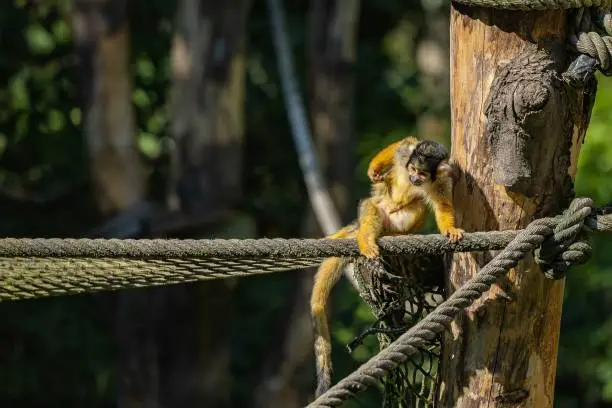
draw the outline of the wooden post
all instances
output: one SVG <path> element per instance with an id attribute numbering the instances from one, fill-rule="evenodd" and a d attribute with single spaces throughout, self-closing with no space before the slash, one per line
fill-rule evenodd
<path id="1" fill-rule="evenodd" d="M 585 132 L 591 107 L 582 89 L 571 88 L 564 82 L 562 74 L 570 62 L 565 45 L 566 11 L 522 12 L 452 5 L 451 14 L 451 78 L 452 156 L 463 171 L 454 194 L 458 225 L 468 231 L 503 230 L 523 227 L 536 218 L 560 212 L 570 202 L 578 154 Z M 547 280 L 530 255 L 454 322 L 445 338 L 441 363 L 441 380 L 438 398 L 442 407 L 526 407 L 549 408 L 553 406 L 554 387 L 564 281 Z M 467 281 L 492 257 L 491 253 L 455 254 L 447 283 L 451 292 Z"/>

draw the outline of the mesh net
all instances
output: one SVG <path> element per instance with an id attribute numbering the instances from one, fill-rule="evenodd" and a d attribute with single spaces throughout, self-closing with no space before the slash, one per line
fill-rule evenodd
<path id="1" fill-rule="evenodd" d="M 385 348 L 409 328 L 423 318 L 444 300 L 444 278 L 445 261 L 444 256 L 414 256 L 409 258 L 405 257 L 387 257 L 381 262 L 359 259 L 355 261 L 355 276 L 360 285 L 362 298 L 368 303 L 376 317 L 375 322 L 358 336 L 349 346 L 351 350 L 368 335 L 377 335 L 380 350 Z M 442 336 L 438 336 L 423 346 L 404 363 L 395 368 L 382 382 L 384 408 L 434 407 L 438 381 L 438 367 Z"/>

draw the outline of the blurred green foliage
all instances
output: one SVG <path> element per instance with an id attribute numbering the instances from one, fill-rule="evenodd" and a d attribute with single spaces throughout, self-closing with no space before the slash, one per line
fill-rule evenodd
<path id="1" fill-rule="evenodd" d="M 0 77 L 4 79 L 0 88 L 0 234 L 7 236 L 81 236 L 100 222 L 90 193 L 87 175 L 88 164 L 79 105 L 79 85 L 68 14 L 69 0 L 35 2 L 16 0 L 0 4 Z M 114 407 L 116 364 L 116 347 L 112 338 L 114 319 L 112 293 L 0 304 L 0 406 L 31 407 Z M 356 132 L 359 139 L 354 153 L 360 161 L 355 171 L 356 197 L 366 192 L 365 165 L 374 149 L 417 129 L 417 119 L 424 114 L 438 117 L 443 129 L 448 126 L 448 102 L 433 98 L 423 91 L 419 70 L 414 61 L 414 46 L 423 29 L 422 6 L 417 2 L 388 0 L 363 3 L 356 74 Z M 244 209 L 256 217 L 260 236 L 299 236 L 307 201 L 282 101 L 264 2 L 254 2 L 249 23 L 247 75 L 247 90 L 244 189 Z M 598 236 L 591 262 L 574 270 L 567 279 L 560 349 L 556 406 L 561 407 L 612 407 L 612 300 L 612 239 Z M 147 167 L 152 199 L 162 199 L 166 164 L 164 145 L 168 123 L 169 51 L 175 2 L 132 0 L 129 7 L 132 47 L 133 97 L 141 151 Z M 237 405 L 248 405 L 249 394 L 257 379 L 265 347 L 272 341 L 263 328 L 273 325 L 287 301 L 283 295 L 294 282 L 287 273 L 243 279 L 238 283 L 234 316 L 233 366 Z M 612 126 L 612 80 L 601 77 L 595 108 L 580 159 L 576 188 L 578 194 L 592 196 L 600 205 L 612 199 L 612 141 L 608 135 Z M 372 318 L 370 312 L 343 280 L 334 293 L 332 322 L 336 379 L 341 378 L 372 355 L 377 347 L 372 337 L 350 357 L 343 348 Z M 295 59 L 304 94 L 307 1 L 297 0 L 288 3 L 287 14 Z M 373 406 L 380 396 L 371 390 L 346 407 Z M 422 3 L 431 10 L 444 4 L 431 1 Z"/>

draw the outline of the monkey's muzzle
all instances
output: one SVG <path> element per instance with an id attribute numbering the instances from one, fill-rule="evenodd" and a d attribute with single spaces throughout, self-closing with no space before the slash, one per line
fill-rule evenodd
<path id="1" fill-rule="evenodd" d="M 409 176 L 409 179 L 412 184 L 416 186 L 419 186 L 423 184 L 423 182 L 419 177 L 410 175 L 412 176 Z"/>

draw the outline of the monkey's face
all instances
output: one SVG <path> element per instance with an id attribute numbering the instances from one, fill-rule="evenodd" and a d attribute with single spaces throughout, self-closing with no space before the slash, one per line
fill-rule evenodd
<path id="1" fill-rule="evenodd" d="M 409 179 L 412 184 L 416 186 L 421 186 L 432 181 L 431 175 L 428 167 L 427 163 L 423 163 L 419 160 L 410 160 L 407 165 L 407 171 Z"/>
<path id="2" fill-rule="evenodd" d="M 405 177 L 415 186 L 423 186 L 435 182 L 438 167 L 448 156 L 446 150 L 438 143 L 430 140 L 418 141 L 411 139 L 399 147 L 396 153 L 396 163 L 400 166 L 405 169 Z"/>

